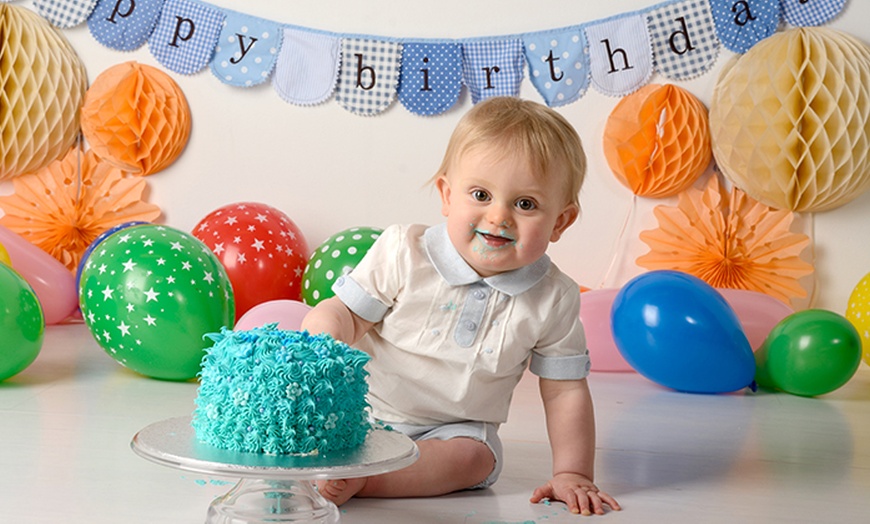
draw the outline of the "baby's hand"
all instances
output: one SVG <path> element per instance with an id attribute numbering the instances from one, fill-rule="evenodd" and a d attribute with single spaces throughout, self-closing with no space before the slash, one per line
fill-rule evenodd
<path id="1" fill-rule="evenodd" d="M 604 515 L 603 505 L 607 505 L 613 510 L 619 511 L 621 508 L 614 498 L 605 492 L 599 490 L 592 481 L 582 475 L 570 473 L 561 473 L 556 475 L 545 485 L 537 488 L 533 493 L 530 502 L 537 503 L 545 499 L 558 500 L 564 502 L 572 513 L 587 516 L 594 514 Z"/>

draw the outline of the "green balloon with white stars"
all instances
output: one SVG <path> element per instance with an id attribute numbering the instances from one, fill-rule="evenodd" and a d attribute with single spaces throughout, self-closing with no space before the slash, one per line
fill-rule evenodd
<path id="1" fill-rule="evenodd" d="M 169 380 L 188 380 L 197 376 L 208 342 L 203 340 L 204 335 L 220 331 L 221 327 L 232 327 L 235 317 L 232 287 L 225 270 L 217 258 L 207 246 L 192 235 L 167 226 L 147 224 L 124 229 L 107 237 L 89 257 L 82 271 L 79 290 L 79 302 L 85 323 L 100 346 L 119 363 L 138 373 L 153 378 Z"/>
<path id="2" fill-rule="evenodd" d="M 337 278 L 350 272 L 362 259 L 383 231 L 382 229 L 367 227 L 354 227 L 334 234 L 321 244 L 313 253 L 309 259 L 302 277 L 302 299 L 305 304 L 312 306 L 325 299 L 334 296 L 332 286 Z"/>

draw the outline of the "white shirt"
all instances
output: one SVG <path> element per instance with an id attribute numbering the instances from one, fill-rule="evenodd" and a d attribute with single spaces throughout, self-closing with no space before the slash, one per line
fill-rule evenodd
<path id="1" fill-rule="evenodd" d="M 590 369 L 583 328 L 579 317 L 580 287 L 544 256 L 523 268 L 485 278 L 478 275 L 462 258 L 450 241 L 444 224 L 428 228 L 420 225 L 388 227 L 350 274 L 339 278 L 333 288 L 339 298 L 357 315 L 376 324 L 356 345 L 371 355 L 369 400 L 375 417 L 386 422 L 431 425 L 470 420 L 500 424 L 506 420 L 513 390 L 531 359 L 533 373 L 552 379 L 585 379 Z"/>

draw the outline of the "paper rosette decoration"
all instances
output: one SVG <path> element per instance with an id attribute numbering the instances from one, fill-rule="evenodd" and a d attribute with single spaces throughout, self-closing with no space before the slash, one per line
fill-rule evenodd
<path id="1" fill-rule="evenodd" d="M 604 152 L 609 166 L 618 179 L 637 195 L 648 197 L 665 197 L 679 193 L 691 185 L 706 169 L 712 158 L 707 110 L 699 100 L 683 89 L 672 85 L 649 84 L 621 100 L 610 115 L 605 126 L 603 141 Z"/>
<path id="2" fill-rule="evenodd" d="M 142 194 L 146 187 L 146 181 L 139 177 L 125 176 L 123 172 L 101 160 L 91 151 L 84 152 L 75 146 L 63 159 L 54 162 L 38 172 L 13 179 L 13 194 L 0 197 L 0 206 L 5 214 L 0 220 L 0 224 L 20 235 L 56 258 L 72 271 L 76 270 L 79 260 L 91 242 L 103 232 L 119 224 L 131 221 L 152 221 L 160 215 L 160 209 L 156 206 L 142 201 Z"/>
<path id="3" fill-rule="evenodd" d="M 176 160 L 186 145 L 190 134 L 191 118 L 189 107 L 184 95 L 177 83 L 165 73 L 153 67 L 135 62 L 125 62 L 109 68 L 99 75 L 87 92 L 81 112 L 82 130 L 91 147 L 99 156 L 122 170 L 141 175 L 153 174 L 163 169 Z"/>
<path id="4" fill-rule="evenodd" d="M 710 121 L 714 156 L 723 173 L 735 184 L 757 200 L 781 209 L 811 212 L 829 210 L 849 202 L 870 186 L 870 168 L 868 126 L 870 115 L 870 48 L 847 34 L 824 28 L 797 28 L 770 36 L 723 69 L 713 93 L 710 112 Z"/>
<path id="5" fill-rule="evenodd" d="M 640 237 L 650 248 L 650 252 L 636 259 L 638 265 L 650 270 L 668 269 L 681 271 L 700 278 L 715 288 L 742 289 L 765 293 L 788 304 L 792 298 L 801 298 L 807 295 L 798 280 L 813 272 L 813 266 L 800 258 L 800 253 L 811 241 L 806 235 L 789 232 L 794 217 L 792 212 L 772 208 L 752 199 L 739 189 L 732 187 L 731 192 L 725 192 L 721 187 L 717 176 L 711 176 L 704 190 L 691 188 L 679 195 L 678 205 L 674 207 L 661 205 L 653 209 L 660 227 L 641 232 Z"/>
<path id="6" fill-rule="evenodd" d="M 74 144 L 79 134 L 79 112 L 87 85 L 87 77 L 83 64 L 67 40 L 43 18 L 26 8 L 0 4 L 0 137 L 0 180 L 34 171 L 63 156 Z"/>

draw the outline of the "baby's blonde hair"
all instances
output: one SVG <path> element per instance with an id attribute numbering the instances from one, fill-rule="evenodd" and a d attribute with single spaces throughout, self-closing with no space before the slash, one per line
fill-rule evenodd
<path id="1" fill-rule="evenodd" d="M 527 160 L 535 175 L 545 177 L 556 175 L 564 176 L 567 201 L 579 206 L 579 193 L 585 177 L 586 167 L 586 158 L 579 135 L 567 120 L 555 110 L 538 103 L 511 97 L 492 97 L 477 104 L 462 117 L 451 135 L 442 163 L 432 180 L 446 176 L 451 166 L 466 152 L 481 145 L 493 147 L 502 150 L 505 156 L 515 154 Z"/>

